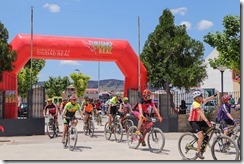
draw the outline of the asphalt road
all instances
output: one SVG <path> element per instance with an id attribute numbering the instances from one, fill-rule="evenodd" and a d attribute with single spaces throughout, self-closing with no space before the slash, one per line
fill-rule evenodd
<path id="1" fill-rule="evenodd" d="M 178 140 L 182 133 L 164 133 L 166 140 L 164 148 L 162 152 L 158 154 L 152 153 L 149 150 L 148 146 L 144 147 L 141 146 L 137 149 L 130 149 L 127 144 L 125 134 L 121 143 L 114 142 L 114 136 L 111 137 L 111 140 L 106 140 L 104 136 L 103 130 L 104 126 L 103 126 L 95 125 L 95 136 L 93 137 L 88 136 L 84 135 L 83 130 L 83 122 L 80 120 L 77 126 L 78 132 L 78 137 L 77 148 L 73 151 L 69 151 L 68 149 L 64 149 L 61 140 L 61 132 L 59 137 L 51 139 L 46 135 L 27 136 L 9 137 L 0 137 L 0 159 L 3 160 L 74 160 L 97 161 L 115 161 L 119 160 L 126 161 L 136 161 L 140 160 L 147 161 L 157 161 L 172 160 L 176 161 L 182 159 L 178 151 Z M 206 160 L 213 160 L 208 147 L 204 155 Z M 107 118 L 103 118 L 103 125 L 106 122 Z M 62 130 L 62 123 L 60 119 L 60 127 Z"/>

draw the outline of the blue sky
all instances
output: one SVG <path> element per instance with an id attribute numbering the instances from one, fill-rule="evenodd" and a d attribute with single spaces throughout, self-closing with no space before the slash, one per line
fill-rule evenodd
<path id="1" fill-rule="evenodd" d="M 222 24 L 224 16 L 229 15 L 240 15 L 240 1 L 236 0 L 152 0 L 125 0 L 121 1 L 109 0 L 20 0 L 9 0 L 5 1 L 1 1 L 0 10 L 0 20 L 5 26 L 9 32 L 9 43 L 18 33 L 30 34 L 31 28 L 30 21 L 31 5 L 34 10 L 33 34 L 80 37 L 120 39 L 127 40 L 138 55 L 138 16 L 140 16 L 140 52 L 142 52 L 144 44 L 149 34 L 153 32 L 158 23 L 158 19 L 162 14 L 163 10 L 167 8 L 171 10 L 175 17 L 175 24 L 179 25 L 183 23 L 187 25 L 187 32 L 191 37 L 204 43 L 205 51 L 205 57 L 214 49 L 204 42 L 202 37 L 209 32 L 214 33 L 217 31 L 223 32 L 223 28 Z M 40 72 L 39 81 L 49 80 L 49 76 L 55 77 L 60 76 L 66 76 L 78 69 L 83 73 L 91 77 L 91 80 L 98 80 L 98 74 L 100 70 L 100 80 L 105 79 L 117 79 L 124 80 L 124 76 L 114 62 L 100 62 L 100 68 L 98 62 L 47 60 L 45 68 Z"/>

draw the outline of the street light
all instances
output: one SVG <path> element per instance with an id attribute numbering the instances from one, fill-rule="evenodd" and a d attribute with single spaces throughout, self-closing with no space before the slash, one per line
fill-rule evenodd
<path id="1" fill-rule="evenodd" d="M 221 99 L 223 96 L 223 75 L 224 71 L 228 68 L 224 66 L 220 66 L 216 68 L 221 72 Z M 222 105 L 222 100 L 221 103 Z"/>
<path id="2" fill-rule="evenodd" d="M 77 73 L 80 73 L 80 70 L 79 69 L 75 69 L 76 72 L 77 70 Z"/>

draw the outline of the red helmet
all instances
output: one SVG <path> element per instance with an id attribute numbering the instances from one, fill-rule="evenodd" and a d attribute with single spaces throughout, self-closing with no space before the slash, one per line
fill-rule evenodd
<path id="1" fill-rule="evenodd" d="M 151 95 L 152 93 L 149 89 L 145 89 L 142 93 L 142 94 L 145 98 L 147 95 Z"/>
<path id="2" fill-rule="evenodd" d="M 224 95 L 222 98 L 222 102 L 224 103 L 228 102 L 231 98 L 229 95 Z"/>

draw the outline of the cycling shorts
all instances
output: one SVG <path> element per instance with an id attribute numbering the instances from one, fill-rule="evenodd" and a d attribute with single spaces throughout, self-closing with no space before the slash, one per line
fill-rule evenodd
<path id="1" fill-rule="evenodd" d="M 205 121 L 189 121 L 189 123 L 192 128 L 193 132 L 194 132 L 198 133 L 199 131 L 203 131 L 204 126 L 205 127 L 209 127 Z"/>
<path id="2" fill-rule="evenodd" d="M 110 111 L 111 116 L 112 115 L 116 115 L 118 112 L 117 106 L 111 106 Z"/>

